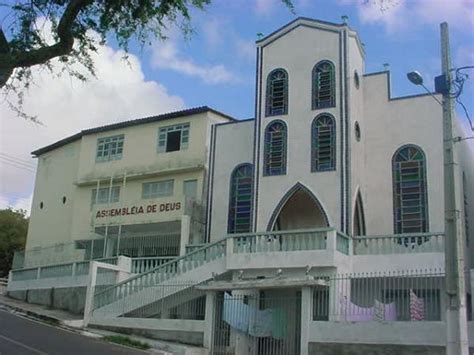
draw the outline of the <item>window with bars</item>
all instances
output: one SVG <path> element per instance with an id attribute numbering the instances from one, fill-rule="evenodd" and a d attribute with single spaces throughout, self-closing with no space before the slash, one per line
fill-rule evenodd
<path id="1" fill-rule="evenodd" d="M 188 148 L 189 140 L 189 131 L 190 123 L 185 123 L 181 124 L 160 128 L 158 134 L 158 142 L 157 149 L 158 153 L 171 152 L 176 151 L 183 150 Z"/>
<path id="2" fill-rule="evenodd" d="M 120 186 L 112 186 L 112 188 L 108 187 L 105 187 L 97 189 L 93 189 L 92 192 L 91 199 L 91 203 L 92 205 L 96 204 L 100 204 L 111 203 L 119 202 L 120 196 Z"/>
<path id="3" fill-rule="evenodd" d="M 264 153 L 264 176 L 273 175 L 282 175 L 286 174 L 286 165 L 287 143 L 287 129 L 285 123 L 281 121 L 276 121 L 269 124 L 265 130 Z"/>
<path id="4" fill-rule="evenodd" d="M 417 146 L 410 145 L 400 148 L 394 155 L 392 160 L 393 180 L 394 218 L 394 231 L 396 234 L 428 232 L 428 204 L 426 174 L 426 161 L 423 151 Z"/>
<path id="5" fill-rule="evenodd" d="M 327 61 L 322 61 L 315 65 L 312 72 L 312 109 L 316 109 L 334 107 L 335 105 L 335 73 L 334 66 L 331 62 Z"/>
<path id="6" fill-rule="evenodd" d="M 230 193 L 228 216 L 228 233 L 243 233 L 250 232 L 252 224 L 251 221 L 251 212 L 253 188 L 253 166 L 250 164 L 242 164 L 235 169 L 231 176 Z"/>
<path id="7" fill-rule="evenodd" d="M 288 113 L 288 76 L 287 72 L 283 69 L 275 69 L 268 75 L 267 79 L 266 102 L 266 116 L 284 115 Z"/>
<path id="8" fill-rule="evenodd" d="M 124 141 L 124 135 L 122 135 L 100 138 L 98 139 L 97 144 L 96 161 L 100 162 L 114 160 L 118 160 L 122 158 L 123 149 Z"/>
<path id="9" fill-rule="evenodd" d="M 312 172 L 328 171 L 335 170 L 336 164 L 336 144 L 335 121 L 331 115 L 327 114 L 322 114 L 314 119 L 312 126 L 312 141 L 311 168 Z"/>
<path id="10" fill-rule="evenodd" d="M 168 196 L 172 196 L 174 188 L 174 180 L 166 180 L 164 181 L 148 182 L 142 184 L 142 198 L 145 199 L 156 198 Z"/>

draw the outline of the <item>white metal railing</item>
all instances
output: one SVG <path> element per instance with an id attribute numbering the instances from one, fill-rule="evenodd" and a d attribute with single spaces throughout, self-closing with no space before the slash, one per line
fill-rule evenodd
<path id="1" fill-rule="evenodd" d="M 108 304 L 118 301 L 132 294 L 162 283 L 210 262 L 225 256 L 226 248 L 225 239 L 209 244 L 205 247 L 188 254 L 172 260 L 146 272 L 132 277 L 111 287 L 94 294 L 93 303 L 93 309 L 97 309 Z"/>
<path id="2" fill-rule="evenodd" d="M 131 272 L 137 274 L 143 273 L 150 270 L 155 268 L 172 260 L 176 258 L 174 257 L 141 257 L 137 258 L 133 258 L 132 261 L 132 267 Z"/>
<path id="3" fill-rule="evenodd" d="M 314 321 L 340 321 L 357 322 L 380 321 L 441 321 L 443 307 L 442 300 L 445 284 L 445 275 L 443 269 L 427 269 L 425 270 L 409 270 L 390 272 L 355 273 L 330 276 L 321 278 L 326 280 L 328 287 L 313 288 L 313 308 L 312 312 Z"/>
<path id="4" fill-rule="evenodd" d="M 227 237 L 234 244 L 231 248 L 232 252 L 237 254 L 242 253 L 277 252 L 301 251 L 308 250 L 324 250 L 327 246 L 328 233 L 336 231 L 332 228 L 323 228 L 321 229 L 282 231 L 278 231 L 240 234 L 234 234 Z"/>
<path id="5" fill-rule="evenodd" d="M 413 234 L 385 235 L 379 236 L 361 236 L 353 237 L 353 249 L 354 255 L 366 255 L 389 254 L 425 253 L 438 252 L 444 252 L 444 233 L 415 233 Z"/>
<path id="6" fill-rule="evenodd" d="M 89 271 L 89 261 L 78 262 L 45 266 L 15 270 L 11 270 L 12 281 L 22 281 L 44 279 L 48 278 L 69 277 L 74 276 L 87 275 Z M 97 260 L 104 263 L 115 264 L 117 263 L 117 257 L 112 258 L 106 258 Z"/>

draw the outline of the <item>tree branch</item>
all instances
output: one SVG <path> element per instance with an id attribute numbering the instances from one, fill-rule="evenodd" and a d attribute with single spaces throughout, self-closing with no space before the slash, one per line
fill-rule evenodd
<path id="1" fill-rule="evenodd" d="M 74 43 L 74 37 L 71 30 L 80 11 L 94 0 L 71 0 L 68 4 L 59 22 L 57 30 L 59 41 L 52 45 L 28 51 L 20 52 L 4 52 L 0 50 L 0 88 L 4 86 L 14 69 L 18 67 L 29 67 L 35 65 L 42 64 L 51 59 L 60 56 L 67 55 L 72 51 Z M 2 38 L 6 41 L 3 31 L 0 31 L 0 49 L 3 41 Z"/>

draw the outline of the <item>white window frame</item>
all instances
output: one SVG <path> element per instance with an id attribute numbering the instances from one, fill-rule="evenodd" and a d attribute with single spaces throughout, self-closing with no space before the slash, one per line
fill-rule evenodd
<path id="1" fill-rule="evenodd" d="M 164 180 L 160 181 L 147 182 L 142 184 L 142 199 L 151 199 L 164 197 L 173 196 L 174 190 L 174 180 Z"/>
<path id="2" fill-rule="evenodd" d="M 124 134 L 119 135 L 97 138 L 96 162 L 104 162 L 114 160 L 120 160 L 123 154 L 124 138 Z"/>
<path id="3" fill-rule="evenodd" d="M 190 198 L 197 199 L 198 187 L 198 180 L 196 179 L 191 179 L 183 181 L 183 195 L 188 198 Z M 194 182 L 195 184 L 195 192 L 194 196 L 190 196 L 186 195 L 186 189 L 185 187 L 187 183 L 191 183 Z"/>
<path id="4" fill-rule="evenodd" d="M 189 143 L 189 135 L 190 123 L 181 123 L 183 124 L 171 125 L 173 126 L 160 127 L 158 130 L 157 153 L 166 153 L 167 141 L 168 137 L 168 133 L 179 131 L 181 131 L 180 142 L 180 149 L 176 151 L 188 149 Z"/>
<path id="5" fill-rule="evenodd" d="M 91 202 L 92 205 L 98 204 L 115 203 L 120 201 L 120 186 L 112 186 L 112 188 L 108 187 L 100 187 L 97 195 L 97 190 L 95 187 L 92 191 Z"/>

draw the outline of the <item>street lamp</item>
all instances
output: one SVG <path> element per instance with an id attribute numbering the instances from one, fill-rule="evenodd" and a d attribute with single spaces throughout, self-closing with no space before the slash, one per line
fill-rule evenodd
<path id="1" fill-rule="evenodd" d="M 444 198 L 445 220 L 445 283 L 447 300 L 446 301 L 446 355 L 468 355 L 469 351 L 467 329 L 466 296 L 464 269 L 464 240 L 461 233 L 462 229 L 461 220 L 459 216 L 461 208 L 455 182 L 459 180 L 459 172 L 457 166 L 457 153 L 454 147 L 453 129 L 454 101 L 449 89 L 451 84 L 451 66 L 448 27 L 447 22 L 440 25 L 441 40 L 442 75 L 435 78 L 436 91 L 442 93 L 443 97 L 442 104 L 423 84 L 423 79 L 420 73 L 416 71 L 406 74 L 409 81 L 416 85 L 421 85 L 443 108 L 443 151 L 444 173 Z"/>

